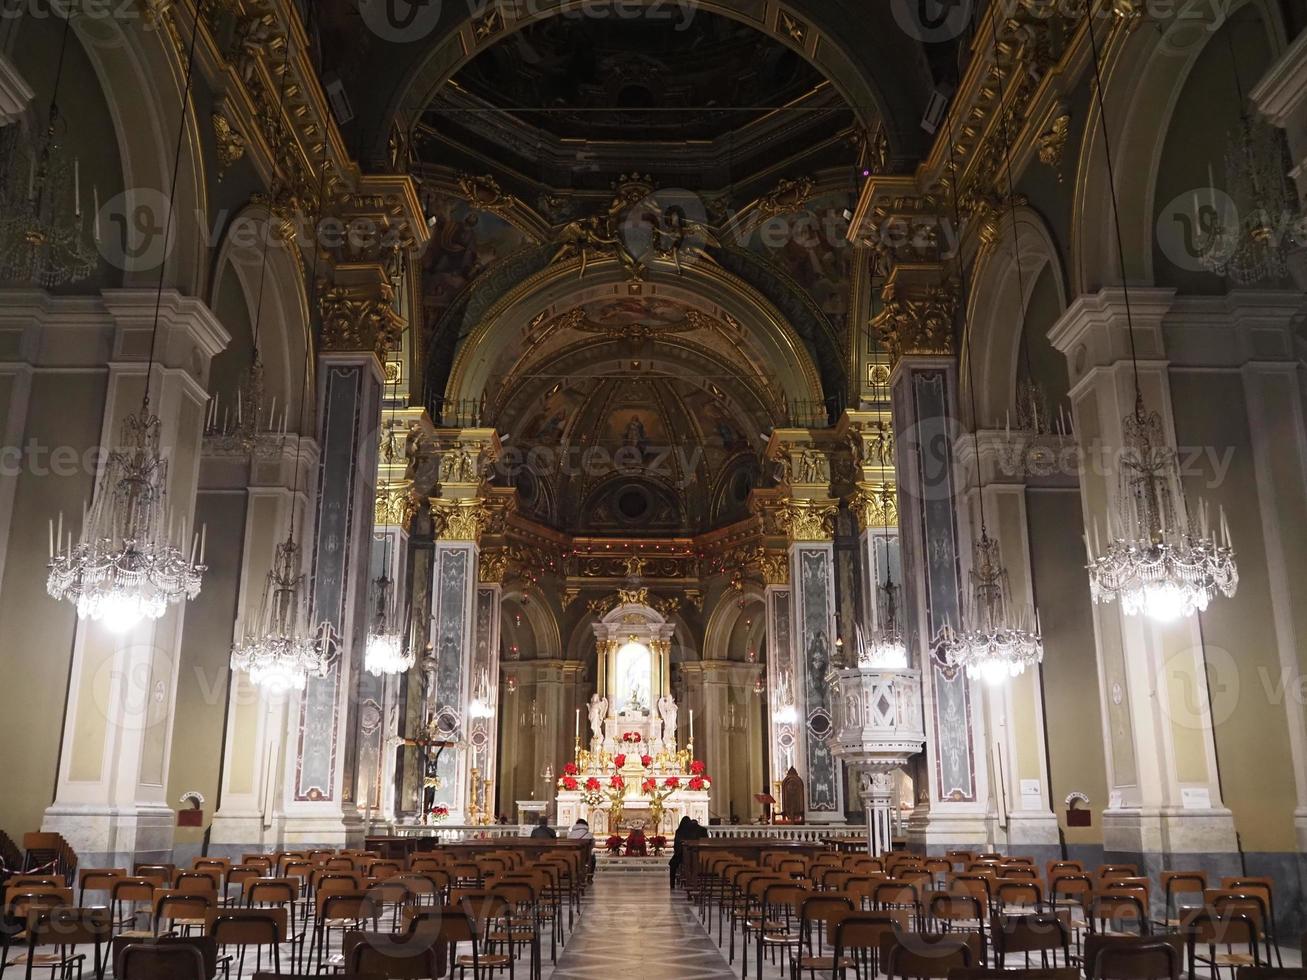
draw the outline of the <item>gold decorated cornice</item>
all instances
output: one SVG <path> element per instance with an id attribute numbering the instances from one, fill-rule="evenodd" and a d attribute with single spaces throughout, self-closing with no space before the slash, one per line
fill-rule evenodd
<path id="1" fill-rule="evenodd" d="M 509 558 L 505 549 L 495 549 L 482 551 L 479 556 L 478 563 L 478 570 L 479 582 L 483 584 L 503 584 L 509 567 Z"/>
<path id="2" fill-rule="evenodd" d="M 834 501 L 786 500 L 777 507 L 776 514 L 777 525 L 791 542 L 827 542 L 833 540 L 838 506 Z"/>
<path id="3" fill-rule="evenodd" d="M 859 484 L 847 501 L 857 520 L 860 532 L 875 528 L 897 527 L 898 523 L 897 498 L 896 487 L 892 484 Z"/>

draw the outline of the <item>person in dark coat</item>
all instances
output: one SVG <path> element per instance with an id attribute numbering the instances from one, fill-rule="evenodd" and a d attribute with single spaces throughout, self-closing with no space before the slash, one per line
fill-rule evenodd
<path id="1" fill-rule="evenodd" d="M 673 843 L 673 854 L 669 863 L 670 885 L 675 887 L 679 870 L 684 858 L 684 842 L 688 840 L 696 840 L 708 836 L 706 829 L 696 821 L 685 815 L 679 824 L 675 833 Z"/>

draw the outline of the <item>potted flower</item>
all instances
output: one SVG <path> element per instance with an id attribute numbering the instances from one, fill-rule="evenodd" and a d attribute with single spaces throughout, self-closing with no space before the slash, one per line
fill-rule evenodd
<path id="1" fill-rule="evenodd" d="M 690 778 L 687 785 L 688 789 L 692 791 L 700 791 L 705 789 L 706 781 L 704 777 L 696 775 Z"/>
<path id="2" fill-rule="evenodd" d="M 678 777 L 674 776 L 668 776 L 664 782 L 664 786 L 669 789 L 677 789 L 680 785 L 680 781 Z"/>
<path id="3" fill-rule="evenodd" d="M 599 790 L 601 787 L 599 779 L 597 777 L 591 776 L 585 781 L 585 788 L 588 790 Z"/>
<path id="4" fill-rule="evenodd" d="M 624 778 L 619 774 L 614 774 L 609 781 L 610 788 L 617 790 L 624 789 Z"/>
<path id="5" fill-rule="evenodd" d="M 613 759 L 614 766 L 618 769 L 625 767 L 626 758 L 625 754 L 616 754 Z"/>
<path id="6" fill-rule="evenodd" d="M 642 741 L 642 736 L 639 732 L 629 731 L 621 734 L 621 741 L 630 744 L 635 744 Z"/>
<path id="7" fill-rule="evenodd" d="M 564 775 L 559 781 L 560 786 L 567 791 L 576 791 L 579 786 L 578 780 L 572 775 Z"/>
<path id="8" fill-rule="evenodd" d="M 641 766 L 647 769 L 653 765 L 653 758 L 650 754 L 645 754 L 640 757 Z"/>
<path id="9" fill-rule="evenodd" d="M 565 763 L 563 770 L 563 774 L 569 776 L 575 776 L 579 774 L 579 770 L 576 764 L 572 762 Z"/>
<path id="10" fill-rule="evenodd" d="M 432 823 L 437 823 L 442 822 L 448 818 L 449 814 L 449 809 L 447 805 L 443 804 L 434 804 L 428 811 L 428 815 Z"/>
<path id="11" fill-rule="evenodd" d="M 706 770 L 705 764 L 700 760 L 695 760 L 691 762 L 689 771 L 692 775 L 699 776 L 703 775 Z"/>
<path id="12" fill-rule="evenodd" d="M 614 834 L 609 836 L 605 842 L 605 846 L 609 853 L 614 856 L 620 856 L 621 850 L 625 840 L 619 835 Z"/>
<path id="13" fill-rule="evenodd" d="M 667 845 L 667 840 L 665 836 L 661 835 L 656 835 L 650 838 L 648 842 L 654 856 L 660 856 Z"/>
<path id="14" fill-rule="evenodd" d="M 641 784 L 641 792 L 648 794 L 652 794 L 656 792 L 658 787 L 657 780 L 651 776 L 643 780 Z"/>

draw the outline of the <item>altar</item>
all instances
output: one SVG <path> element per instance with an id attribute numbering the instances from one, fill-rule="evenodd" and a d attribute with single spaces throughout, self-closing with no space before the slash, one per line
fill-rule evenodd
<path id="1" fill-rule="evenodd" d="M 708 825 L 711 780 L 702 762 L 694 758 L 693 713 L 689 715 L 688 736 L 682 749 L 678 741 L 679 708 L 670 689 L 670 640 L 675 627 L 635 593 L 594 625 L 597 647 L 597 689 L 587 706 L 589 742 L 582 745 L 581 712 L 577 711 L 573 760 L 561 767 L 556 800 L 557 822 L 564 827 L 584 818 L 596 835 L 642 828 L 648 834 L 670 835 L 684 816 Z"/>

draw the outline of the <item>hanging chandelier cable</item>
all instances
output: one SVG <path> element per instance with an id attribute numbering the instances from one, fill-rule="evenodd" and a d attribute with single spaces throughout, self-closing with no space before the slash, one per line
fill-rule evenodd
<path id="1" fill-rule="evenodd" d="M 1118 499 L 1109 505 L 1106 547 L 1100 547 L 1096 520 L 1092 540 L 1085 534 L 1091 597 L 1097 605 L 1119 600 L 1125 615 L 1145 614 L 1164 622 L 1204 611 L 1214 595 L 1234 596 L 1238 585 L 1238 571 L 1225 513 L 1221 509 L 1217 528 L 1209 527 L 1207 506 L 1199 500 L 1197 521 L 1189 517 L 1178 460 L 1158 412 L 1146 413 L 1142 392 L 1113 156 L 1105 101 L 1100 46 L 1094 33 L 1092 0 L 1087 7 L 1085 28 L 1092 49 L 1095 91 L 1110 194 L 1135 394 L 1133 411 L 1123 419 Z"/>

